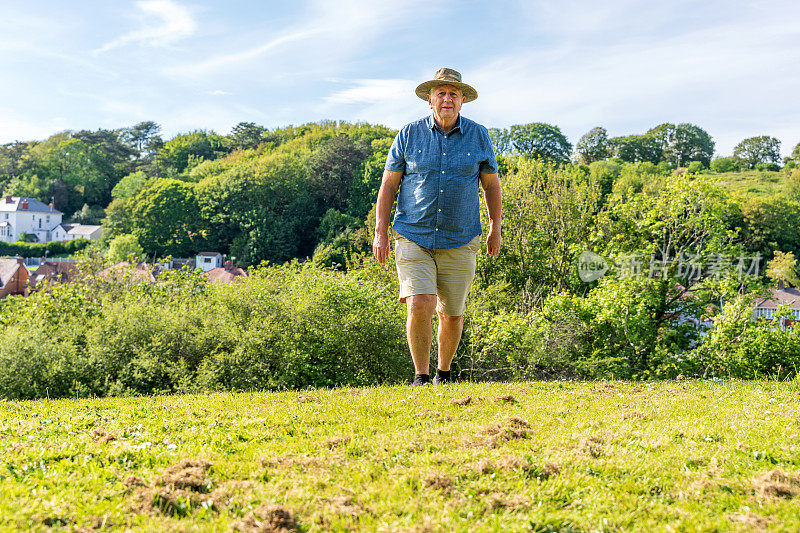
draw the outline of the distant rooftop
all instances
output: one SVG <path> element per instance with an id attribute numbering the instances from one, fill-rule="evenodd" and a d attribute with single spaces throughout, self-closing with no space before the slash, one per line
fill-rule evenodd
<path id="1" fill-rule="evenodd" d="M 62 214 L 61 212 L 38 200 L 33 198 L 5 196 L 0 198 L 0 212 L 20 211 L 50 214 Z M 27 202 L 27 209 L 23 209 L 22 206 Z"/>

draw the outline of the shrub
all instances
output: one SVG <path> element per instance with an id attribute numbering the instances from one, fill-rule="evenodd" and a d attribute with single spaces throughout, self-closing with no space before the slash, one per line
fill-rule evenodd
<path id="1" fill-rule="evenodd" d="M 90 395 L 144 394 L 219 389 L 277 389 L 313 386 L 366 385 L 404 381 L 412 372 L 405 342 L 403 308 L 386 286 L 367 275 L 331 272 L 296 264 L 256 268 L 250 277 L 234 283 L 208 285 L 198 272 L 167 272 L 154 284 L 91 278 L 79 282 L 54 286 L 25 298 L 12 297 L 0 302 L 0 367 L 7 371 L 0 373 L 0 397 L 12 399 Z"/>
<path id="2" fill-rule="evenodd" d="M 740 297 L 730 301 L 718 315 L 713 318 L 714 326 L 705 338 L 703 344 L 692 354 L 684 359 L 686 371 L 701 377 L 718 377 L 747 379 L 769 377 L 785 378 L 796 375 L 800 364 L 800 328 L 794 326 L 784 330 L 777 327 L 777 322 L 783 317 L 789 316 L 791 310 L 784 308 L 775 313 L 773 320 L 760 319 L 756 321 L 752 317 L 752 298 Z"/>
<path id="3" fill-rule="evenodd" d="M 755 169 L 761 171 L 766 171 L 775 172 L 779 171 L 781 167 L 776 163 L 772 162 L 766 163 L 757 163 Z"/>
<path id="4" fill-rule="evenodd" d="M 688 164 L 687 171 L 690 174 L 696 174 L 700 173 L 704 171 L 705 167 L 702 162 L 698 161 L 693 161 Z"/>
<path id="5" fill-rule="evenodd" d="M 742 167 L 743 162 L 737 156 L 732 156 L 728 157 L 718 157 L 711 162 L 711 169 L 715 172 L 719 173 L 739 171 Z"/>

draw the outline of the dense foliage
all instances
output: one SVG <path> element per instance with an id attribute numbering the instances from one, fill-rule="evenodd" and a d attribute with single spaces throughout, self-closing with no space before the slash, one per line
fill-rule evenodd
<path id="1" fill-rule="evenodd" d="M 207 248 L 230 255 L 242 266 L 271 265 L 251 268 L 251 278 L 229 285 L 209 285 L 195 275 L 167 273 L 151 286 L 93 278 L 21 298 L 3 300 L 0 324 L 0 365 L 11 370 L 0 377 L 0 396 L 17 398 L 216 389 L 271 389 L 400 381 L 410 373 L 404 330 L 404 308 L 397 303 L 394 270 L 377 268 L 369 257 L 375 200 L 393 131 L 379 126 L 326 122 L 273 130 L 242 122 L 227 136 L 197 130 L 163 142 L 153 122 L 114 132 L 65 132 L 40 143 L 6 144 L 0 153 L 0 177 L 12 191 L 39 197 L 60 194 L 75 220 L 91 220 L 94 207 L 106 205 L 102 249 L 107 263 L 133 257 L 186 256 Z M 466 315 L 464 338 L 453 369 L 461 378 L 653 378 L 680 375 L 752 377 L 795 374 L 798 363 L 796 333 L 751 320 L 747 305 L 774 284 L 799 285 L 795 258 L 800 257 L 800 175 L 793 158 L 778 172 L 770 138 L 748 138 L 736 155 L 711 160 L 715 143 L 704 130 L 691 124 L 662 124 L 641 135 L 609 138 L 604 128 L 595 128 L 581 138 L 569 163 L 571 145 L 556 126 L 536 123 L 489 130 L 497 149 L 504 197 L 503 249 L 496 259 L 480 255 L 477 279 Z M 87 242 L 3 245 L 5 253 L 26 255 L 73 253 Z M 577 267 L 589 251 L 605 265 L 604 275 L 586 281 Z M 761 265 L 761 270 L 737 271 L 747 257 Z"/>
<path id="2" fill-rule="evenodd" d="M 171 271 L 160 277 L 156 285 L 137 283 L 131 275 L 115 281 L 85 272 L 81 282 L 59 285 L 24 298 L 2 299 L 0 351 L 0 398 L 28 398 L 208 390 L 297 388 L 306 386 L 365 385 L 402 381 L 411 369 L 405 350 L 403 311 L 395 297 L 378 278 L 319 271 L 310 265 L 291 264 L 253 269 L 249 278 L 236 283 L 208 285 L 200 274 Z"/>

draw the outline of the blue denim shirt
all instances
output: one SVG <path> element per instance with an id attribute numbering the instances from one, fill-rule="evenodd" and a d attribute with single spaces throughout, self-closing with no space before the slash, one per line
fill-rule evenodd
<path id="1" fill-rule="evenodd" d="M 497 164 L 488 132 L 485 127 L 459 115 L 457 125 L 447 134 L 437 125 L 432 115 L 403 126 L 397 135 L 388 154 L 385 169 L 404 173 L 400 182 L 393 230 L 422 247 L 435 250 L 443 250 L 465 245 L 481 232 L 479 201 L 480 173 L 497 173 Z"/>

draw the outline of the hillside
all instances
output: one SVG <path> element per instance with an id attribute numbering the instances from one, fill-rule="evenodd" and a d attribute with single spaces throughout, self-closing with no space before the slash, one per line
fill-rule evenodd
<path id="1" fill-rule="evenodd" d="M 716 178 L 730 191 L 745 197 L 766 197 L 785 192 L 788 182 L 788 174 L 784 171 L 765 171 L 752 170 L 748 171 L 720 173 L 711 175 Z"/>
<path id="2" fill-rule="evenodd" d="M 0 529 L 10 531 L 62 526 L 74 529 L 205 531 L 298 529 L 302 531 L 343 530 L 398 531 L 552 531 L 797 530 L 800 525 L 795 498 L 800 495 L 800 402 L 797 382 L 672 382 L 648 383 L 608 382 L 548 382 L 505 384 L 460 384 L 443 388 L 380 387 L 306 390 L 300 392 L 229 394 L 19 402 L 3 402 L 0 411 Z"/>

